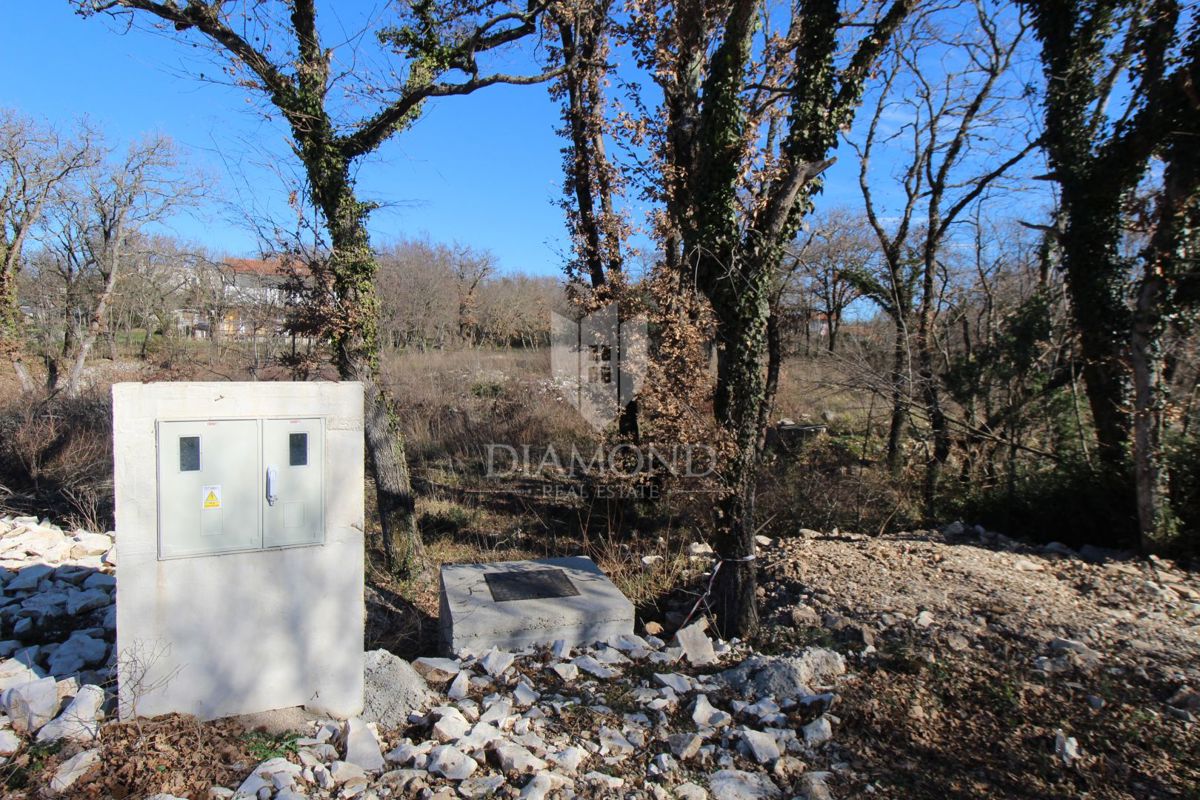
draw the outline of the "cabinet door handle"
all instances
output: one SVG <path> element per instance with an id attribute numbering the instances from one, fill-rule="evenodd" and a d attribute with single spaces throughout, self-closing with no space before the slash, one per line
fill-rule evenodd
<path id="1" fill-rule="evenodd" d="M 275 466 L 271 466 L 267 468 L 266 477 L 266 499 L 269 505 L 273 506 L 279 498 L 275 491 L 277 479 L 277 472 Z"/>

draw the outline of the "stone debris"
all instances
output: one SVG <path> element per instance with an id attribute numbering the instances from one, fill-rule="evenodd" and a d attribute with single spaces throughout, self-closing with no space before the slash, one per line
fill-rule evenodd
<path id="1" fill-rule="evenodd" d="M 430 682 L 439 683 L 451 680 L 458 675 L 461 669 L 461 664 L 457 659 L 433 657 L 422 657 L 413 661 L 411 666 L 421 677 Z"/>
<path id="2" fill-rule="evenodd" d="M 32 517 L 0 517 L 0 628 L 11 638 L 0 640 L 0 658 L 11 658 L 15 663 L 0 662 L 0 690 L 6 690 L 49 676 L 59 679 L 76 677 L 81 685 L 110 685 L 114 676 L 115 611 L 113 566 L 104 559 L 112 553 L 112 535 L 67 530 Z M 49 721 L 40 713 L 13 726 L 30 725 L 35 729 Z M 18 705 L 29 699 L 28 692 L 22 692 Z M 55 717 L 57 706 L 48 712 Z"/>
<path id="3" fill-rule="evenodd" d="M 676 635 L 677 644 L 682 648 L 684 655 L 692 665 L 703 666 L 716 662 L 716 657 L 712 643 L 704 631 L 704 626 L 700 621 L 678 631 Z"/>
<path id="4" fill-rule="evenodd" d="M 833 694 L 809 695 L 807 686 L 833 684 L 845 668 L 838 655 L 814 648 L 790 656 L 765 659 L 740 643 L 713 642 L 716 674 L 697 674 L 686 657 L 674 673 L 657 671 L 652 657 L 669 649 L 662 640 L 650 635 L 578 647 L 571 662 L 566 648 L 533 647 L 514 653 L 495 650 L 476 658 L 413 665 L 416 673 L 441 670 L 446 696 L 430 689 L 430 709 L 411 713 L 403 726 L 374 730 L 361 719 L 339 725 L 314 721 L 288 768 L 268 761 L 258 767 L 237 790 L 249 800 L 346 800 L 371 797 L 480 798 L 495 796 L 531 798 L 611 797 L 682 798 L 768 798 L 800 796 L 799 786 L 808 764 L 819 757 L 797 725 L 811 716 L 812 703 L 832 704 Z M 805 691 L 786 699 L 759 695 L 762 686 L 780 684 L 791 690 L 804 683 Z M 823 713 L 815 718 L 832 735 L 832 717 Z M 572 667 L 567 681 L 560 667 Z M 802 707 L 802 718 L 787 716 Z"/>
<path id="5" fill-rule="evenodd" d="M 1064 765 L 1070 767 L 1080 756 L 1080 752 L 1078 743 L 1075 737 L 1068 737 L 1063 730 L 1057 729 L 1055 736 L 1055 754 L 1062 759 Z"/>
<path id="6" fill-rule="evenodd" d="M 761 764 L 767 764 L 773 762 L 781 756 L 781 752 L 774 736 L 768 733 L 758 731 L 748 728 L 744 728 L 741 733 L 743 739 L 752 756 Z"/>
<path id="7" fill-rule="evenodd" d="M 409 715 L 422 712 L 435 702 L 435 698 L 416 666 L 384 650 L 374 650 L 364 654 L 364 707 L 361 715 L 364 720 L 376 723 L 384 729 L 394 729 L 405 725 Z"/>
<path id="8" fill-rule="evenodd" d="M 381 649 L 364 654 L 364 711 L 346 722 L 317 721 L 297 739 L 295 752 L 254 765 L 235 787 L 212 787 L 209 797 L 242 800 L 340 800 L 414 796 L 440 799 L 493 797 L 553 798 L 625 796 L 702 799 L 776 797 L 797 782 L 814 756 L 809 728 L 822 723 L 829 738 L 832 695 L 813 692 L 833 688 L 846 667 L 840 655 L 817 647 L 775 658 L 758 655 L 743 643 L 714 639 L 702 619 L 678 631 L 648 622 L 642 633 L 571 648 L 563 642 L 511 652 L 496 648 L 458 658 L 420 658 L 411 663 Z M 0 520 L 0 622 L 11 637 L 0 641 L 0 759 L 20 752 L 27 742 L 63 740 L 87 747 L 98 740 L 110 702 L 101 686 L 112 685 L 115 579 L 111 537 L 57 529 L 28 518 Z M 99 762 L 99 750 L 86 750 L 59 765 L 52 785 L 70 787 Z M 699 545 L 689 555 L 710 559 L 711 551 Z M 678 627 L 682 616 L 665 622 Z"/>
<path id="9" fill-rule="evenodd" d="M 478 766 L 476 762 L 451 745 L 442 745 L 432 749 L 429 755 L 427 770 L 434 775 L 439 775 L 454 781 L 461 781 L 471 776 Z"/>
<path id="10" fill-rule="evenodd" d="M 97 740 L 105 695 L 103 689 L 94 685 L 88 685 L 81 688 L 61 714 L 38 730 L 36 739 L 40 742 L 65 740 L 87 743 Z"/>
<path id="11" fill-rule="evenodd" d="M 766 800 L 780 797 L 781 793 L 778 787 L 769 777 L 763 774 L 731 769 L 723 769 L 709 776 L 709 790 L 714 800 Z"/>
<path id="12" fill-rule="evenodd" d="M 381 769 L 385 764 L 380 741 L 374 729 L 360 718 L 356 717 L 345 721 L 342 732 L 346 761 L 356 765 L 369 772 Z"/>
<path id="13" fill-rule="evenodd" d="M 51 791 L 63 793 L 100 762 L 101 755 L 99 749 L 91 749 L 79 753 L 63 762 L 57 769 L 49 784 Z"/>
<path id="14" fill-rule="evenodd" d="M 59 706 L 57 683 L 53 677 L 46 677 L 6 689 L 0 697 L 0 707 L 8 717 L 12 728 L 19 733 L 34 735 L 44 725 L 54 718 Z"/>

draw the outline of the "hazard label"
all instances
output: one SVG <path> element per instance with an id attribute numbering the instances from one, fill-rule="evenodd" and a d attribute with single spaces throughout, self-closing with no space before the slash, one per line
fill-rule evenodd
<path id="1" fill-rule="evenodd" d="M 211 485 L 202 487 L 202 509 L 217 509 L 221 508 L 221 485 Z"/>

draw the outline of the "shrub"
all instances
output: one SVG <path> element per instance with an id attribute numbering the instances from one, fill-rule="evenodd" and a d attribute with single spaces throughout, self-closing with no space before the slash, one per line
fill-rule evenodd
<path id="1" fill-rule="evenodd" d="M 113 524 L 111 401 L 107 395 L 96 394 L 77 398 L 53 397 L 32 401 L 24 398 L 0 410 L 0 501 L 12 511 L 60 519 L 71 525 L 102 531 L 111 529 Z"/>

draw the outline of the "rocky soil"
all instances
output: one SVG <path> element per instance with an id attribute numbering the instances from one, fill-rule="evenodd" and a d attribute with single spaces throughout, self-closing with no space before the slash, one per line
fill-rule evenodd
<path id="1" fill-rule="evenodd" d="M 0 796 L 25 797 L 246 799 L 527 797 L 538 798 L 848 798 L 853 797 L 1178 798 L 1200 797 L 1200 579 L 1175 564 L 1088 549 L 1077 554 L 1060 545 L 1033 547 L 966 526 L 881 537 L 802 531 L 792 539 L 759 542 L 764 634 L 752 643 L 715 640 L 702 620 L 675 631 L 703 589 L 712 558 L 704 545 L 692 545 L 695 579 L 643 614 L 636 635 L 573 650 L 560 643 L 519 653 L 492 651 L 452 660 L 430 656 L 407 661 L 380 649 L 366 654 L 366 709 L 356 720 L 279 719 L 267 730 L 261 718 L 203 723 L 177 715 L 123 724 L 113 721 L 113 564 L 110 536 L 59 530 L 31 519 L 0 519 Z"/>
<path id="2" fill-rule="evenodd" d="M 768 615 L 770 650 L 823 642 L 846 654 L 851 675 L 842 685 L 841 727 L 831 748 L 838 796 L 922 797 L 1105 798 L 1200 797 L 1200 576 L 1173 563 L 1084 547 L 1078 554 L 1063 545 L 1029 546 L 994 533 L 954 524 L 945 529 L 877 537 L 805 531 L 764 554 L 762 580 Z"/>

